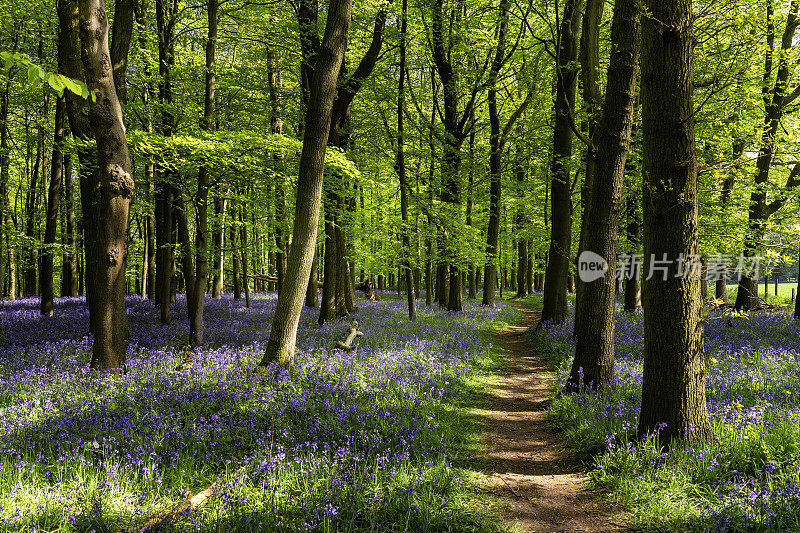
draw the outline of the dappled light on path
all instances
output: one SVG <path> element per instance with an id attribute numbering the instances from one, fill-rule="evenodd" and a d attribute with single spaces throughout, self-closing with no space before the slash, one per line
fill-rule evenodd
<path id="1" fill-rule="evenodd" d="M 569 457 L 557 434 L 547 423 L 546 412 L 553 376 L 540 354 L 533 352 L 524 335 L 528 328 L 535 325 L 539 312 L 523 306 L 524 318 L 519 325 L 501 331 L 496 335 L 508 357 L 507 363 L 494 381 L 482 407 L 476 414 L 486 427 L 484 438 L 486 449 L 480 460 L 485 477 L 484 484 L 490 492 L 509 504 L 501 512 L 516 530 L 528 532 L 584 531 L 599 532 L 624 531 L 625 527 L 620 516 L 621 511 L 585 488 L 588 480 L 580 464 Z"/>

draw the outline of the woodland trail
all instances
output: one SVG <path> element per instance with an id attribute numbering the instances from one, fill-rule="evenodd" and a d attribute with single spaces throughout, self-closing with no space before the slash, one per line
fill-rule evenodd
<path id="1" fill-rule="evenodd" d="M 571 459 L 556 431 L 549 426 L 546 419 L 550 383 L 555 379 L 542 356 L 534 352 L 523 334 L 538 321 L 540 311 L 511 302 L 525 313 L 521 323 L 496 333 L 496 338 L 508 353 L 508 362 L 492 383 L 485 402 L 477 412 L 479 420 L 485 425 L 483 439 L 486 451 L 478 458 L 485 476 L 483 486 L 502 501 L 499 511 L 509 530 L 523 532 L 614 532 L 629 531 L 620 517 L 623 510 L 586 489 L 588 478 L 577 461 Z"/>

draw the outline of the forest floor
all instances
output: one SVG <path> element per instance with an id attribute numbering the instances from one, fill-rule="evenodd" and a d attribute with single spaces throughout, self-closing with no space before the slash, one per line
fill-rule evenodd
<path id="1" fill-rule="evenodd" d="M 604 500 L 600 495 L 587 489 L 588 479 L 580 462 L 572 458 L 557 433 L 548 423 L 546 416 L 552 382 L 555 378 L 541 355 L 533 351 L 524 336 L 528 329 L 535 326 L 539 318 L 539 310 L 516 304 L 524 313 L 524 317 L 517 325 L 497 332 L 496 338 L 507 353 L 507 362 L 492 383 L 484 405 L 476 411 L 485 428 L 484 436 L 485 450 L 479 459 L 484 475 L 484 488 L 501 500 L 499 512 L 512 531 L 537 532 L 607 532 L 630 531 L 623 522 L 622 508 Z"/>

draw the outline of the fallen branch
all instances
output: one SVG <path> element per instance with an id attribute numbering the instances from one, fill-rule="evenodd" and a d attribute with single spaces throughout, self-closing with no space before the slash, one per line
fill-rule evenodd
<path id="1" fill-rule="evenodd" d="M 176 504 L 170 509 L 164 510 L 152 516 L 141 526 L 131 525 L 114 533 L 153 533 L 177 519 L 182 514 L 188 514 L 189 511 L 201 508 L 215 495 L 222 481 L 218 479 L 204 490 L 193 496 L 191 494 Z M 236 476 L 243 472 L 246 465 L 242 465 L 232 476 Z"/>
<path id="2" fill-rule="evenodd" d="M 344 342 L 338 341 L 336 342 L 337 347 L 347 352 L 351 351 L 355 348 L 351 345 L 355 338 L 363 336 L 363 332 L 358 330 L 358 322 L 354 320 L 351 326 L 348 331 L 348 336 Z"/>

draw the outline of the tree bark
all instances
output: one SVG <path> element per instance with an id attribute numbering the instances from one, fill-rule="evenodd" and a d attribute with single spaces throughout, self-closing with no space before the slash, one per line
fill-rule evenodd
<path id="1" fill-rule="evenodd" d="M 314 256 L 320 209 L 325 156 L 334 99 L 336 94 L 336 82 L 347 45 L 347 39 L 352 11 L 352 0 L 331 0 L 323 40 L 318 52 L 313 77 L 311 81 L 308 107 L 306 111 L 303 144 L 300 160 L 292 243 L 287 265 L 287 275 L 278 300 L 270 334 L 261 366 L 276 362 L 280 364 L 287 364 L 294 356 L 297 330 L 303 301 Z"/>
<path id="2" fill-rule="evenodd" d="M 97 100 L 89 103 L 89 116 L 97 146 L 98 177 L 87 188 L 95 205 L 95 220 L 83 218 L 86 227 L 94 226 L 90 236 L 96 239 L 93 255 L 87 255 L 87 263 L 93 263 L 95 273 L 90 279 L 94 286 L 90 316 L 90 324 L 94 338 L 91 368 L 120 369 L 125 361 L 127 344 L 128 324 L 124 301 L 128 244 L 129 209 L 135 186 L 131 173 L 131 166 L 121 108 L 115 89 L 108 45 L 108 23 L 104 0 L 79 0 L 81 55 L 86 85 Z"/>
<path id="3" fill-rule="evenodd" d="M 325 204 L 325 251 L 323 295 L 319 318 L 320 325 L 327 319 L 346 315 L 356 310 L 352 273 L 347 260 L 348 247 L 344 228 L 346 221 L 343 215 L 347 206 L 354 211 L 354 206 L 348 197 L 340 193 L 349 189 L 346 183 L 336 183 L 344 179 L 337 176 L 328 176 Z M 381 8 L 376 15 L 370 45 L 352 75 L 346 76 L 344 65 L 340 67 L 337 83 L 338 88 L 332 109 L 328 143 L 344 150 L 349 148 L 350 137 L 349 132 L 350 106 L 354 98 L 374 69 L 384 40 L 386 17 L 386 8 Z M 330 268 L 337 268 L 336 274 L 332 275 Z"/>
<path id="4" fill-rule="evenodd" d="M 274 231 L 276 248 L 275 255 L 275 260 L 277 284 L 276 288 L 279 294 L 282 287 L 286 268 L 286 251 L 287 245 L 284 227 L 286 215 L 286 196 L 285 185 L 282 175 L 276 175 L 275 194 L 275 216 L 276 222 Z M 270 126 L 272 134 L 282 134 L 283 124 L 281 116 L 281 77 L 274 49 L 271 45 L 267 50 L 267 66 L 270 106 Z"/>
<path id="5" fill-rule="evenodd" d="M 560 43 L 556 68 L 556 90 L 551 189 L 551 235 L 548 261 L 544 289 L 543 307 L 541 321 L 559 323 L 567 319 L 567 287 L 571 250 L 571 235 L 572 217 L 570 175 L 569 167 L 572 154 L 572 135 L 571 122 L 574 116 L 578 69 L 576 65 L 578 53 L 578 36 L 581 25 L 582 0 L 566 0 L 564 7 L 564 14 L 561 22 L 560 35 Z"/>
<path id="6" fill-rule="evenodd" d="M 41 291 L 40 314 L 47 317 L 53 315 L 54 275 L 53 269 L 56 235 L 58 223 L 58 209 L 60 201 L 63 175 L 63 158 L 61 148 L 64 137 L 64 122 L 66 111 L 66 101 L 64 96 L 57 99 L 56 104 L 53 147 L 52 152 L 51 171 L 47 204 L 44 244 L 40 267 L 40 279 Z"/>
<path id="7" fill-rule="evenodd" d="M 172 238 L 172 229 L 174 225 L 172 204 L 173 189 L 166 182 L 160 182 L 155 198 L 155 204 L 156 262 L 156 275 L 155 290 L 157 297 L 156 301 L 160 309 L 160 320 L 162 324 L 171 324 L 171 283 L 173 272 L 174 252 Z"/>
<path id="8" fill-rule="evenodd" d="M 583 387 L 597 388 L 611 386 L 614 376 L 614 331 L 615 327 L 614 308 L 616 288 L 616 272 L 612 265 L 616 265 L 618 223 L 621 206 L 624 174 L 633 125 L 641 32 L 639 0 L 616 0 L 611 31 L 611 52 L 607 78 L 606 93 L 599 124 L 594 137 L 597 149 L 592 187 L 585 216 L 586 220 L 585 239 L 586 250 L 596 253 L 605 259 L 609 267 L 603 277 L 583 284 L 582 291 L 576 296 L 583 301 L 575 308 L 583 313 L 577 333 L 575 356 L 566 385 L 567 390 Z"/>
<path id="9" fill-rule="evenodd" d="M 154 302 L 158 302 L 157 281 L 157 271 L 156 231 L 153 211 L 144 214 L 144 225 L 145 253 L 143 259 L 146 262 L 141 290 L 141 297 L 146 297 Z M 142 104 L 144 108 L 142 124 L 144 130 L 150 133 L 154 130 L 151 103 L 155 98 L 149 63 L 145 61 L 143 67 L 145 86 L 142 92 Z M 147 51 L 148 35 L 146 23 L 146 16 L 147 0 L 142 0 L 141 5 L 137 5 L 134 0 L 132 8 L 137 27 L 139 47 L 142 52 Z M 155 166 L 152 160 L 147 160 L 144 164 L 144 178 L 147 187 L 146 191 L 147 199 L 155 203 Z M 126 78 L 127 66 L 117 61 L 115 65 L 115 86 L 117 79 L 123 80 L 122 87 L 117 86 L 117 92 L 123 102 L 127 99 Z M 112 62 L 114 57 L 114 45 L 112 41 Z M 118 38 L 123 39 L 130 38 L 123 34 Z"/>
<path id="10" fill-rule="evenodd" d="M 528 256 L 527 240 L 524 236 L 527 228 L 527 220 L 525 212 L 525 168 L 523 164 L 524 152 L 524 143 L 523 138 L 524 130 L 520 121 L 518 129 L 517 156 L 515 163 L 515 172 L 517 188 L 517 195 L 519 202 L 516 215 L 516 222 L 518 239 L 517 244 L 517 297 L 522 298 L 526 297 L 528 293 L 527 288 L 526 278 L 528 270 L 527 264 Z"/>
<path id="11" fill-rule="evenodd" d="M 703 328 L 700 317 L 699 281 L 690 277 L 677 277 L 677 258 L 697 255 L 698 248 L 697 168 L 693 116 L 693 40 L 691 0 L 647 0 L 642 25 L 642 81 L 641 85 L 643 148 L 644 257 L 647 272 L 653 257 L 661 259 L 665 254 L 670 263 L 666 278 L 655 276 L 645 282 L 643 293 L 645 343 L 641 411 L 638 429 L 639 436 L 658 432 L 661 445 L 669 446 L 673 440 L 706 441 L 713 437 L 706 406 L 705 367 L 703 349 Z"/>
<path id="12" fill-rule="evenodd" d="M 44 181 L 44 133 L 41 127 L 37 129 L 36 153 L 31 177 L 25 199 L 25 234 L 27 241 L 23 274 L 23 295 L 28 296 L 34 296 L 37 292 L 37 269 L 38 257 L 36 241 L 36 221 L 38 217 L 38 201 L 39 197 L 38 190 L 40 180 Z M 46 116 L 48 99 L 45 98 L 45 107 L 42 114 Z"/>
<path id="13" fill-rule="evenodd" d="M 473 223 L 475 162 L 476 136 L 475 128 L 472 128 L 469 139 L 469 156 L 468 183 L 466 213 L 466 223 L 468 227 L 472 227 Z M 477 298 L 476 265 L 472 261 L 468 266 L 467 279 L 468 293 L 467 300 L 474 300 Z M 474 122 L 474 109 L 470 120 Z"/>
<path id="14" fill-rule="evenodd" d="M 173 211 L 176 222 L 178 234 L 178 243 L 180 246 L 180 255 L 183 284 L 186 293 L 187 309 L 190 325 L 190 335 L 191 337 L 192 315 L 192 311 L 194 308 L 197 295 L 195 292 L 195 279 L 194 264 L 191 250 L 192 246 L 188 224 L 188 219 L 185 208 L 185 204 L 182 193 L 179 189 L 174 189 L 173 204 Z"/>
<path id="15" fill-rule="evenodd" d="M 461 181 L 460 176 L 461 158 L 461 145 L 465 138 L 465 128 L 474 103 L 474 98 L 470 99 L 459 117 L 459 102 L 458 77 L 450 52 L 454 44 L 452 36 L 457 30 L 446 41 L 444 33 L 445 19 L 443 0 L 434 0 L 432 16 L 432 36 L 431 41 L 434 63 L 442 85 L 443 107 L 443 123 L 445 134 L 442 145 L 443 152 L 441 163 L 441 200 L 446 211 L 446 216 L 450 224 L 458 224 L 461 220 Z M 446 299 L 444 293 L 439 302 L 445 302 L 448 310 L 458 312 L 463 311 L 463 284 L 457 254 L 457 243 L 449 243 L 452 235 L 441 235 L 442 243 L 440 249 L 449 271 L 449 280 L 447 284 Z M 444 275 L 444 269 L 440 266 L 440 275 Z M 450 22 L 457 18 L 461 14 L 456 14 Z M 446 284 L 442 282 L 443 289 Z"/>
<path id="16" fill-rule="evenodd" d="M 118 99 L 123 104 L 127 103 L 127 71 L 129 51 L 133 33 L 134 13 L 134 0 L 115 0 L 114 19 L 110 49 L 110 55 L 113 72 L 114 83 Z"/>
<path id="17" fill-rule="evenodd" d="M 160 179 L 158 195 L 156 199 L 156 214 L 155 218 L 157 247 L 156 258 L 156 290 L 159 295 L 158 302 L 160 306 L 162 325 L 171 323 L 172 279 L 175 271 L 174 260 L 174 252 L 176 221 L 173 212 L 173 199 L 177 192 L 172 189 L 173 173 L 170 169 L 159 168 Z M 175 60 L 174 47 L 175 0 L 156 0 L 156 22 L 158 37 L 159 73 L 158 95 L 161 106 L 160 115 L 157 125 L 158 132 L 167 137 L 173 134 L 175 120 L 170 110 L 173 97 L 172 90 L 171 75 Z"/>

